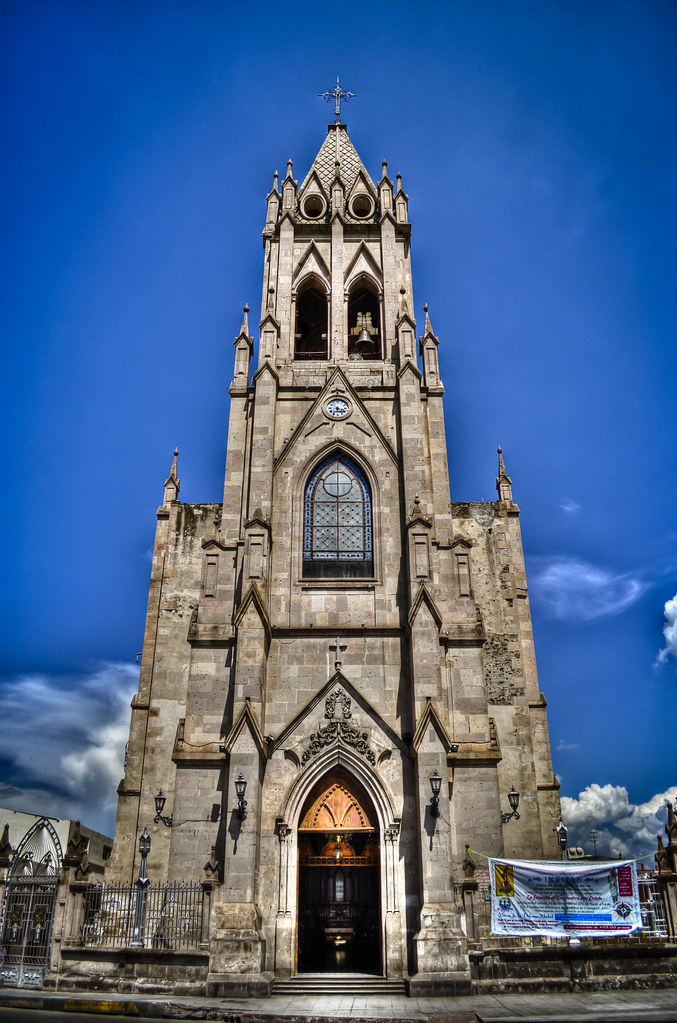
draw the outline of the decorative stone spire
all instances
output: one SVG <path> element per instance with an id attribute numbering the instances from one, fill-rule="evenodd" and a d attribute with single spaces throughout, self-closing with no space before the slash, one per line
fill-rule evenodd
<path id="1" fill-rule="evenodd" d="M 180 482 L 177 475 L 177 467 L 178 449 L 175 449 L 170 473 L 164 484 L 165 488 L 164 499 L 163 503 L 165 506 L 173 502 L 178 500 L 178 494 L 180 490 Z"/>
<path id="2" fill-rule="evenodd" d="M 502 448 L 499 446 L 497 450 L 499 457 L 498 475 L 496 481 L 496 487 L 499 497 L 499 501 L 501 501 L 512 504 L 513 500 L 511 487 L 512 481 L 508 476 L 505 467 L 502 454 Z"/>
<path id="3" fill-rule="evenodd" d="M 293 163 L 290 158 L 287 162 L 287 171 L 282 185 L 283 205 L 284 212 L 294 208 L 296 198 L 297 184 L 293 177 L 292 170 Z"/>
<path id="4" fill-rule="evenodd" d="M 441 384 L 439 372 L 438 348 L 439 340 L 434 334 L 431 323 L 427 302 L 424 306 L 425 319 L 424 332 L 419 339 L 420 352 L 423 360 L 424 382 L 428 388 L 440 388 Z"/>
<path id="5" fill-rule="evenodd" d="M 406 223 L 408 220 L 408 197 L 404 191 L 402 185 L 402 176 L 399 172 L 396 176 L 397 186 L 396 185 L 395 203 L 396 219 L 398 223 Z"/>
<path id="6" fill-rule="evenodd" d="M 277 220 L 279 213 L 281 201 L 281 197 L 278 186 L 279 175 L 277 169 L 274 173 L 272 188 L 267 197 L 267 211 L 266 222 L 267 226 L 274 224 Z"/>
<path id="7" fill-rule="evenodd" d="M 241 328 L 240 335 L 249 336 L 249 329 L 248 320 L 249 306 L 245 303 L 243 310 L 243 319 Z"/>
<path id="8" fill-rule="evenodd" d="M 249 307 L 246 303 L 243 308 L 243 318 L 240 332 L 234 341 L 235 349 L 234 385 L 239 386 L 248 382 L 251 356 L 253 351 L 253 337 L 249 337 L 249 328 L 248 319 Z"/>

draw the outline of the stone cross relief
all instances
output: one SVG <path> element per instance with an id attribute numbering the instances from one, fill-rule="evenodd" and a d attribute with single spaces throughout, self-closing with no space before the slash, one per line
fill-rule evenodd
<path id="1" fill-rule="evenodd" d="M 336 637 L 334 641 L 329 644 L 329 651 L 335 651 L 334 667 L 337 672 L 341 669 L 342 665 L 341 653 L 346 650 L 346 644 L 341 642 L 340 638 Z"/>

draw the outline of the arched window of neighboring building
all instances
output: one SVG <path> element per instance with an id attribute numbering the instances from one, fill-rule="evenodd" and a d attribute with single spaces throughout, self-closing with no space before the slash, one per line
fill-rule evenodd
<path id="1" fill-rule="evenodd" d="M 381 320 L 379 298 L 374 288 L 368 280 L 364 279 L 357 282 L 350 293 L 348 303 L 348 359 L 367 360 L 378 360 L 382 358 Z"/>
<path id="2" fill-rule="evenodd" d="M 322 284 L 313 277 L 309 277 L 296 299 L 296 315 L 294 349 L 294 359 L 299 360 L 326 360 L 328 356 L 328 300 Z"/>
<path id="3" fill-rule="evenodd" d="M 310 578 L 345 577 L 368 577 L 373 575 L 372 504 L 370 487 L 362 470 L 350 458 L 337 451 L 326 459 L 312 474 L 306 486 L 304 508 L 303 575 Z"/>

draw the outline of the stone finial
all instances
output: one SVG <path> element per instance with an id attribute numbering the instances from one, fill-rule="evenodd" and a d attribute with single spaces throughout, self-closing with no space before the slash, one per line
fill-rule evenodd
<path id="1" fill-rule="evenodd" d="M 665 848 L 661 835 L 657 835 L 658 849 L 655 854 L 656 868 L 659 873 L 672 873 L 670 859 L 668 852 Z"/>
<path id="2" fill-rule="evenodd" d="M 406 298 L 406 289 L 404 285 L 401 285 L 399 290 L 400 294 L 400 303 L 399 312 L 400 318 L 403 316 L 408 314 L 408 304 Z"/>
<path id="3" fill-rule="evenodd" d="M 382 164 L 382 180 L 387 180 L 387 161 L 383 159 Z"/>
<path id="4" fill-rule="evenodd" d="M 81 863 L 83 857 L 86 853 L 90 839 L 84 837 L 81 833 L 80 820 L 75 820 L 73 831 L 68 841 L 66 852 L 63 862 L 65 867 L 78 867 Z"/>
<path id="5" fill-rule="evenodd" d="M 396 189 L 397 193 L 403 191 L 402 184 L 402 176 L 399 172 L 396 176 L 397 185 Z"/>
<path id="6" fill-rule="evenodd" d="M 275 192 L 279 192 L 278 184 L 279 176 L 278 172 L 279 171 L 275 170 L 273 178 L 273 183 L 271 191 Z"/>
<path id="7" fill-rule="evenodd" d="M 0 867 L 9 867 L 12 857 L 13 850 L 9 838 L 9 823 L 6 821 L 0 840 Z"/>
<path id="8" fill-rule="evenodd" d="M 92 867 L 88 860 L 88 852 L 85 850 L 82 855 L 80 862 L 75 871 L 75 880 L 87 880 L 88 874 L 92 871 Z"/>
<path id="9" fill-rule="evenodd" d="M 429 307 L 427 303 L 424 306 L 425 319 L 424 330 L 424 334 L 426 335 L 430 334 L 431 336 L 433 333 L 431 322 L 429 314 Z"/>
<path id="10" fill-rule="evenodd" d="M 270 285 L 268 289 L 267 308 L 267 312 L 273 312 L 274 308 L 274 299 L 275 289 L 273 285 Z"/>
<path id="11" fill-rule="evenodd" d="M 498 475 L 496 479 L 496 488 L 499 500 L 508 503 L 513 504 L 511 485 L 513 481 L 508 477 L 503 459 L 501 446 L 499 444 L 497 451 L 499 456 Z"/>
<path id="12" fill-rule="evenodd" d="M 240 332 L 240 336 L 249 336 L 249 329 L 248 320 L 249 306 L 245 303 L 243 310 L 243 319 L 241 328 Z"/>
<path id="13" fill-rule="evenodd" d="M 470 856 L 470 848 L 467 844 L 465 847 L 466 851 L 466 855 L 464 860 L 461 865 L 466 879 L 473 879 L 475 874 L 476 865 Z"/>
<path id="14" fill-rule="evenodd" d="M 293 180 L 292 170 L 293 162 L 291 159 L 288 159 L 287 164 L 287 171 L 285 179 L 286 180 L 288 179 Z"/>
<path id="15" fill-rule="evenodd" d="M 165 505 L 169 504 L 178 499 L 178 494 L 180 490 L 180 482 L 177 475 L 177 468 L 178 448 L 175 448 L 174 453 L 173 460 L 169 475 L 164 484 L 165 489 L 164 502 Z"/>
<path id="16" fill-rule="evenodd" d="M 667 800 L 667 806 L 668 818 L 665 830 L 670 842 L 677 841 L 677 817 L 674 806 Z"/>

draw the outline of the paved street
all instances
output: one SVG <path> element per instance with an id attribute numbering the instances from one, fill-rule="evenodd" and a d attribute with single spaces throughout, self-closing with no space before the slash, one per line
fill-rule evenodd
<path id="1" fill-rule="evenodd" d="M 49 1023 L 73 1019 L 75 1013 L 78 1020 L 125 1019 L 208 1019 L 239 1023 L 272 1023 L 276 1021 L 307 1023 L 325 1019 L 338 1023 L 342 1021 L 418 1021 L 430 1023 L 591 1023 L 677 1023 L 677 989 L 619 992 L 600 992 L 568 994 L 496 995 L 450 998 L 358 997 L 354 996 L 330 997 L 275 996 L 269 999 L 214 999 L 183 997 L 171 998 L 154 995 L 127 996 L 53 993 L 0 989 L 0 1023 Z"/>

